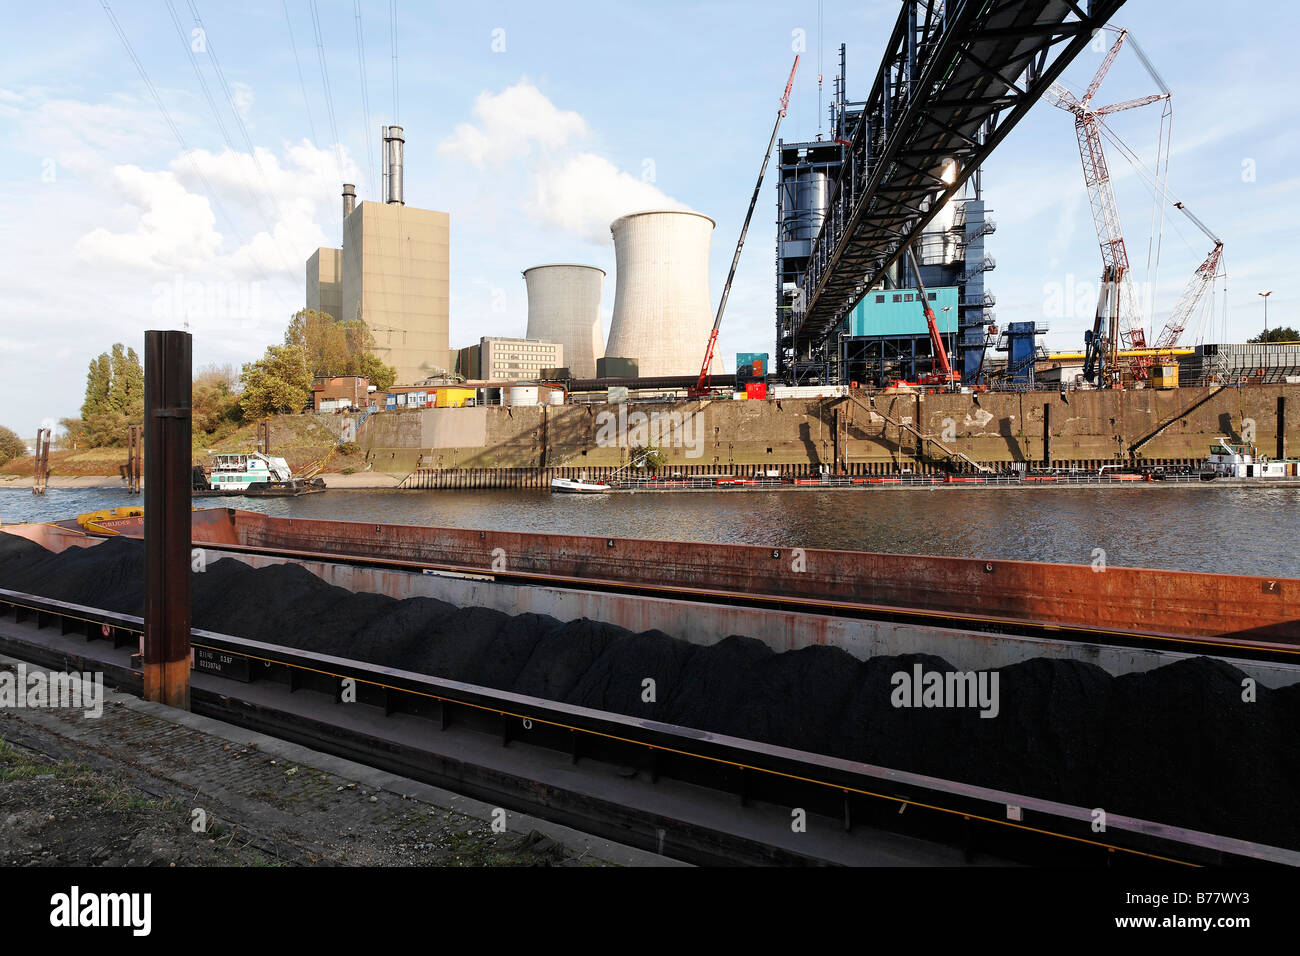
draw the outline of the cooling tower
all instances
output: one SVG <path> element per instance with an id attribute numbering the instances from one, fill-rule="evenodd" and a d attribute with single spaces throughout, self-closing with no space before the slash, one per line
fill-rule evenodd
<path id="1" fill-rule="evenodd" d="M 640 377 L 698 374 L 713 322 L 708 279 L 710 238 L 715 222 L 703 214 L 685 211 L 651 211 L 622 216 L 611 224 L 616 254 L 616 296 L 605 356 L 638 359 Z M 713 373 L 719 373 L 722 365 L 714 353 Z"/>
<path id="2" fill-rule="evenodd" d="M 574 378 L 594 378 L 596 374 L 596 361 L 604 355 L 600 308 L 604 271 L 592 266 L 565 264 L 535 266 L 524 271 L 528 300 L 528 318 L 526 338 L 562 345 L 565 363 Z"/>

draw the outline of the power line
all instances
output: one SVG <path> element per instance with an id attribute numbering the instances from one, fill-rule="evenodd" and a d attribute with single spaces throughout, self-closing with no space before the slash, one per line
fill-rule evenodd
<path id="1" fill-rule="evenodd" d="M 329 116 L 339 180 L 343 179 L 341 148 L 338 132 L 336 117 L 329 80 L 324 46 L 316 0 L 310 0 L 310 6 L 326 102 Z"/>
<path id="2" fill-rule="evenodd" d="M 191 166 L 196 176 L 202 183 L 213 205 L 225 221 L 241 246 L 247 245 L 240 231 L 224 208 L 207 178 L 194 160 L 191 150 L 179 128 L 173 120 L 162 101 L 157 89 L 149 77 L 146 69 L 134 50 L 123 28 L 106 0 L 101 0 L 101 5 L 132 63 L 135 67 L 164 120 Z M 270 285 L 271 281 L 259 262 L 250 253 L 250 260 L 260 276 Z M 284 302 L 283 297 L 276 288 L 276 295 Z"/>
<path id="3" fill-rule="evenodd" d="M 189 0 L 188 4 L 196 25 L 202 31 L 206 52 L 212 64 L 249 154 L 258 172 L 275 219 L 273 220 L 265 214 L 244 177 L 243 170 L 239 169 L 237 151 L 227 138 L 227 145 L 236 156 L 237 167 L 241 179 L 249 191 L 255 207 L 268 226 L 268 235 L 274 243 L 286 271 L 292 272 L 293 268 L 275 232 L 275 222 L 283 222 L 286 218 L 280 205 L 275 188 L 268 186 L 269 179 L 258 155 L 226 79 L 210 35 L 202 20 L 195 0 Z M 172 3 L 168 0 L 169 9 Z M 195 62 L 196 73 L 198 68 Z"/>
<path id="4" fill-rule="evenodd" d="M 367 154 L 367 169 L 372 195 L 376 194 L 377 190 L 374 173 L 375 169 L 373 142 L 373 138 L 370 134 L 370 112 L 367 75 L 364 53 L 364 43 L 360 4 L 360 0 L 354 0 L 354 9 L 356 25 L 358 58 L 364 119 L 363 131 Z"/>
<path id="5" fill-rule="evenodd" d="M 287 5 L 287 0 L 282 0 L 290 41 L 307 115 L 313 145 L 318 145 L 318 139 L 315 130 L 304 78 L 293 32 L 291 20 Z"/>

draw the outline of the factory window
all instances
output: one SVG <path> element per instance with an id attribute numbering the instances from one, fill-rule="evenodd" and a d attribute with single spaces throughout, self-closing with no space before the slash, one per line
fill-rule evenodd
<path id="1" fill-rule="evenodd" d="M 901 294 L 894 294 L 892 297 L 892 302 L 897 303 L 901 302 L 902 298 Z"/>
<path id="2" fill-rule="evenodd" d="M 937 301 L 937 293 L 931 292 L 926 294 L 930 301 Z"/>
<path id="3" fill-rule="evenodd" d="M 876 296 L 876 304 L 883 304 L 885 301 L 885 295 L 881 294 Z"/>
<path id="4" fill-rule="evenodd" d="M 904 302 L 913 302 L 913 295 L 909 293 L 904 295 Z"/>

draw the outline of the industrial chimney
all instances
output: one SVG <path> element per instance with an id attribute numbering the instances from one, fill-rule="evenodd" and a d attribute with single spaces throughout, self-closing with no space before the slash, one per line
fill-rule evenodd
<path id="1" fill-rule="evenodd" d="M 385 126 L 383 137 L 383 161 L 386 172 L 387 191 L 385 203 L 404 205 L 403 184 L 403 149 L 404 145 L 403 130 L 402 126 Z"/>
<path id="2" fill-rule="evenodd" d="M 343 217 L 345 220 L 355 207 L 356 200 L 355 185 L 351 184 L 345 183 L 342 190 L 343 206 Z"/>

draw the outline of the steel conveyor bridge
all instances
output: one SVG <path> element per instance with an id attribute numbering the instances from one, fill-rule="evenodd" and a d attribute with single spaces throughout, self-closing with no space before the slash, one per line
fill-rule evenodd
<path id="1" fill-rule="evenodd" d="M 794 362 L 829 358 L 825 344 L 864 294 L 880 282 L 908 245 L 935 216 L 1125 1 L 1115 0 L 905 0 L 884 57 L 850 140 L 843 143 L 846 156 L 807 268 L 798 285 L 778 350 Z M 955 176 L 950 183 L 940 176 L 949 161 L 955 161 Z"/>

